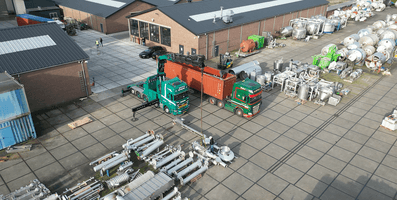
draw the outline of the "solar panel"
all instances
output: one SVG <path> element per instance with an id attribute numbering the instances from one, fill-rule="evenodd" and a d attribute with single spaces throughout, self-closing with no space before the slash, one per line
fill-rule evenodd
<path id="1" fill-rule="evenodd" d="M 225 8 L 224 13 L 227 13 L 227 11 L 232 10 L 234 14 L 240 14 L 244 13 L 263 9 L 282 5 L 291 3 L 295 3 L 304 0 L 277 0 L 273 1 L 254 4 L 238 7 L 226 9 Z M 217 19 L 218 18 L 219 18 L 221 13 L 220 10 L 216 11 L 199 14 L 188 16 L 197 22 L 213 19 L 215 15 Z"/>
<path id="2" fill-rule="evenodd" d="M 112 7 L 119 8 L 123 6 L 124 5 L 126 4 L 123 2 L 121 2 L 113 0 L 86 0 L 86 1 L 100 4 Z"/>
<path id="3" fill-rule="evenodd" d="M 42 35 L 44 36 L 40 36 L 25 38 L 20 39 L 1 42 L 0 43 L 0 55 L 3 55 L 17 52 L 35 49 L 47 47 L 51 46 L 55 46 L 56 44 L 51 38 L 49 35 Z"/>

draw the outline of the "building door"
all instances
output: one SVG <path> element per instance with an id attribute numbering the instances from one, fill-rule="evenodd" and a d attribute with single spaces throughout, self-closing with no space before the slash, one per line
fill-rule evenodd
<path id="1" fill-rule="evenodd" d="M 217 57 L 219 53 L 219 45 L 216 45 L 214 49 L 214 57 Z"/>
<path id="2" fill-rule="evenodd" d="M 196 49 L 192 48 L 191 51 L 191 53 L 192 55 L 196 55 Z"/>
<path id="3" fill-rule="evenodd" d="M 184 46 L 183 45 L 179 45 L 179 53 L 183 55 L 184 53 Z"/>
<path id="4" fill-rule="evenodd" d="M 0 0 L 0 15 L 8 15 L 7 5 L 5 0 Z"/>
<path id="5" fill-rule="evenodd" d="M 11 126 L 10 126 L 0 129 L 0 142 L 3 148 L 11 146 L 15 144 L 16 144 L 15 137 L 14 139 L 12 128 L 11 130 Z"/>
<path id="6" fill-rule="evenodd" d="M 101 32 L 103 33 L 104 32 L 103 29 L 103 25 L 104 24 L 100 23 Z"/>

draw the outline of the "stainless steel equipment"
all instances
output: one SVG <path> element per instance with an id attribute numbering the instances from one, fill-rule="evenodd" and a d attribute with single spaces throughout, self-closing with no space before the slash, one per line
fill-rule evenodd
<path id="1" fill-rule="evenodd" d="M 292 33 L 292 38 L 295 39 L 304 39 L 306 36 L 306 31 L 307 31 L 305 27 L 298 27 L 294 28 L 294 29 Z"/>
<path id="2" fill-rule="evenodd" d="M 379 37 L 375 34 L 370 34 L 366 35 L 360 38 L 359 42 L 363 47 L 369 45 L 369 46 L 373 46 L 376 45 L 379 41 Z"/>
<path id="3" fill-rule="evenodd" d="M 298 99 L 305 101 L 308 99 L 309 95 L 309 86 L 305 83 L 301 83 L 303 84 L 300 84 L 298 92 Z"/>
<path id="4" fill-rule="evenodd" d="M 282 71 L 283 63 L 282 57 L 281 59 L 277 60 L 274 61 L 273 71 L 276 72 L 274 73 L 280 72 Z"/>
<path id="5" fill-rule="evenodd" d="M 369 68 L 373 70 L 379 69 L 386 61 L 386 56 L 383 54 L 379 52 L 377 52 L 367 58 L 365 61 L 365 65 Z"/>
<path id="6" fill-rule="evenodd" d="M 364 50 L 362 49 L 351 49 L 353 50 L 349 50 L 347 55 L 347 59 L 353 62 L 358 63 L 362 62 L 366 57 L 366 54 Z"/>
<path id="7" fill-rule="evenodd" d="M 291 36 L 293 31 L 293 27 L 289 26 L 281 28 L 280 33 L 282 36 L 286 37 Z"/>
<path id="8" fill-rule="evenodd" d="M 354 42 L 358 42 L 358 41 L 360 38 L 361 37 L 357 34 L 353 34 L 347 37 L 343 40 L 343 44 L 344 46 L 348 46 Z"/>

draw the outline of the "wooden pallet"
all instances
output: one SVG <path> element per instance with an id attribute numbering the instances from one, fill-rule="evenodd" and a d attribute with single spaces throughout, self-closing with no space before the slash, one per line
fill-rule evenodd
<path id="1" fill-rule="evenodd" d="M 191 180 L 190 179 L 190 184 L 191 184 L 195 182 L 201 178 L 202 176 L 202 174 L 199 174 L 199 175 L 195 177 Z"/>
<path id="2" fill-rule="evenodd" d="M 71 129 L 75 129 L 76 128 L 84 125 L 89 123 L 93 121 L 90 117 L 86 117 L 80 120 L 78 120 L 68 124 L 68 125 Z"/>
<path id="3" fill-rule="evenodd" d="M 382 125 L 379 126 L 382 127 L 390 131 L 394 131 Z"/>
<path id="4" fill-rule="evenodd" d="M 302 105 L 306 103 L 307 101 L 306 100 L 296 99 L 295 102 L 302 104 Z"/>

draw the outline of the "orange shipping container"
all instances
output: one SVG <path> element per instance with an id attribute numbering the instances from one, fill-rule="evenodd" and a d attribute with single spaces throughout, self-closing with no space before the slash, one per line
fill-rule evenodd
<path id="1" fill-rule="evenodd" d="M 220 78 L 220 70 L 215 69 L 210 67 L 205 67 L 203 75 L 203 93 L 211 96 L 217 99 L 222 100 L 231 95 L 233 89 L 233 85 L 236 81 L 236 76 L 228 73 L 226 73 Z M 181 80 L 185 82 L 190 87 L 196 90 L 201 91 L 201 68 L 189 65 L 167 61 L 164 66 L 164 70 L 166 77 L 171 79 L 177 77 Z"/>

